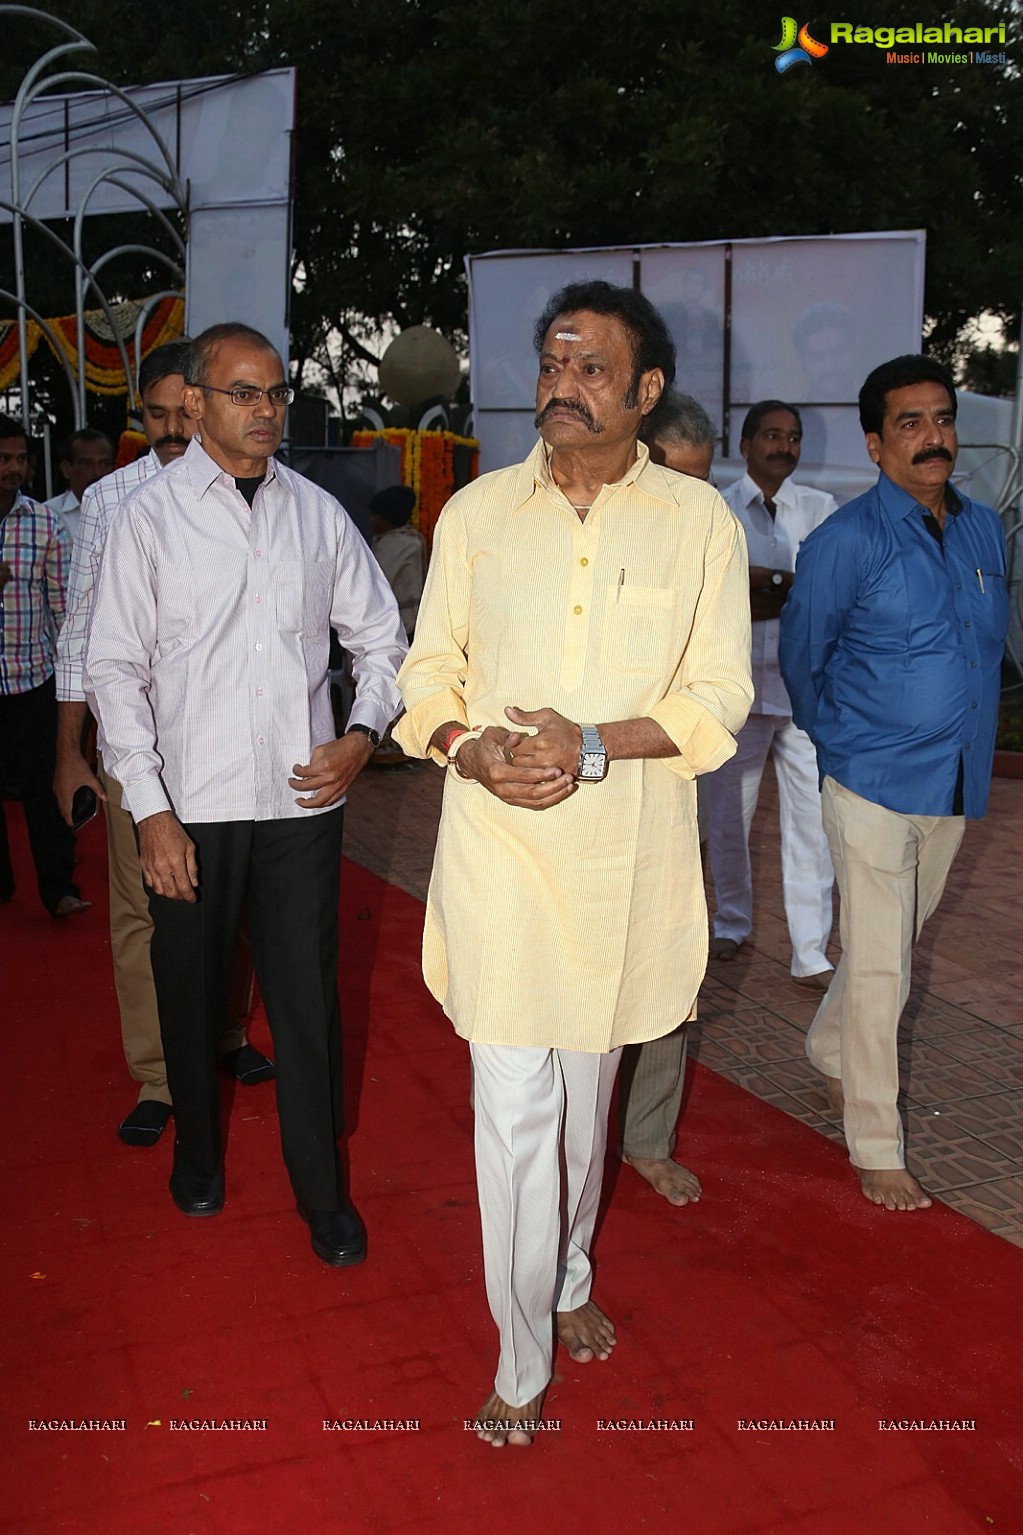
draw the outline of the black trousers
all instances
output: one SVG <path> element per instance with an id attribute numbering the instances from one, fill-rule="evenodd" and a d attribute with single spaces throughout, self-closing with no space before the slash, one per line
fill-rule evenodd
<path id="1" fill-rule="evenodd" d="M 253 961 L 272 1036 L 277 1069 L 277 1100 L 284 1158 L 297 1200 L 313 1210 L 337 1210 L 342 1192 L 335 1139 L 341 1133 L 341 1020 L 337 993 L 339 880 L 343 810 L 301 819 L 189 824 L 185 828 L 196 845 L 200 884 L 195 905 L 149 894 L 154 927 L 151 954 L 165 1060 L 180 1152 L 198 1172 L 211 1176 L 221 1165 L 223 1141 L 216 1067 L 240 917 L 247 905 Z"/>
<path id="2" fill-rule="evenodd" d="M 52 676 L 47 682 L 24 693 L 0 694 L 0 776 L 15 782 L 21 794 L 40 897 L 52 915 L 63 896 L 80 894 L 73 880 L 75 836 L 60 815 L 52 790 L 56 748 L 56 707 L 55 684 Z M 0 801 L 0 899 L 8 899 L 15 890 L 2 797 Z"/>

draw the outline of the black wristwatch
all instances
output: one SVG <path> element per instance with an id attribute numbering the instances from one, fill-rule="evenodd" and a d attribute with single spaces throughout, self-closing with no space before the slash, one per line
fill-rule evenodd
<path id="1" fill-rule="evenodd" d="M 374 748 L 378 747 L 380 743 L 381 737 L 379 732 L 363 724 L 357 723 L 352 723 L 346 729 L 345 734 L 358 733 L 363 734 L 368 737 L 371 744 Z"/>

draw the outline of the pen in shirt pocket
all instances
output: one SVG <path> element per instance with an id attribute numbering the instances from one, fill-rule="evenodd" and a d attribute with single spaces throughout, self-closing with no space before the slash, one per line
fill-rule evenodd
<path id="1" fill-rule="evenodd" d="M 985 590 L 982 570 L 977 567 L 976 573 L 980 590 L 983 595 Z"/>
<path id="2" fill-rule="evenodd" d="M 616 594 L 616 604 L 619 601 L 621 592 L 625 579 L 625 569 L 621 568 Z"/>

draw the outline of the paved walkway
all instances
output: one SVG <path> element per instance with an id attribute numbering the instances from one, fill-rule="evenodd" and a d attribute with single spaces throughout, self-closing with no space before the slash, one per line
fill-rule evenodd
<path id="1" fill-rule="evenodd" d="M 900 1032 L 908 1162 L 928 1189 L 941 1200 L 1016 1245 L 1023 1246 L 1023 921 L 1020 909 L 1020 852 L 1023 847 L 1023 781 L 994 780 L 987 820 L 970 824 L 941 906 L 925 931 L 915 959 L 915 982 Z M 788 943 L 781 897 L 776 790 L 768 770 L 751 839 L 758 925 L 750 943 L 728 964 L 712 964 L 700 996 L 699 1021 L 693 1031 L 693 1053 L 705 1065 L 829 1137 L 841 1141 L 841 1125 L 829 1112 L 818 1078 L 803 1054 L 803 1039 L 816 1005 L 789 982 Z M 396 769 L 366 771 L 353 789 L 346 819 L 346 854 L 421 900 L 426 896 L 444 774 L 430 764 L 410 764 Z M 686 1123 L 682 1120 L 678 1150 L 684 1161 Z"/>

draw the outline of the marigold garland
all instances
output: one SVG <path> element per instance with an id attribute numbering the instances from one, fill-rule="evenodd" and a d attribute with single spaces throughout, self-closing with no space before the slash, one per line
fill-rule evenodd
<path id="1" fill-rule="evenodd" d="M 133 462 L 149 451 L 149 444 L 144 434 L 131 428 L 126 428 L 120 435 L 116 452 L 114 469 L 119 469 Z"/>
<path id="2" fill-rule="evenodd" d="M 405 428 L 387 428 L 382 431 L 358 430 L 352 436 L 352 446 L 368 447 L 380 439 L 401 449 L 401 482 L 415 490 L 417 500 L 412 521 L 426 539 L 428 547 L 432 545 L 433 531 L 442 508 L 456 489 L 476 478 L 479 467 L 479 444 L 477 440 L 442 431 L 417 431 Z"/>
<path id="3" fill-rule="evenodd" d="M 105 313 L 101 309 L 85 312 L 86 385 L 89 392 L 111 396 L 128 394 L 128 384 L 124 376 L 120 352 Z M 143 357 L 162 344 L 183 334 L 184 304 L 180 298 L 164 298 L 153 308 L 143 328 L 141 346 Z M 0 320 L 0 391 L 16 381 L 20 371 L 17 322 Z M 78 374 L 77 318 L 73 314 L 48 320 L 48 324 L 73 372 Z M 124 341 L 130 359 L 134 361 L 134 334 L 142 302 L 127 301 L 111 307 L 118 333 Z M 29 319 L 26 324 L 26 349 L 30 359 L 42 338 L 57 356 L 57 350 L 37 323 Z"/>

